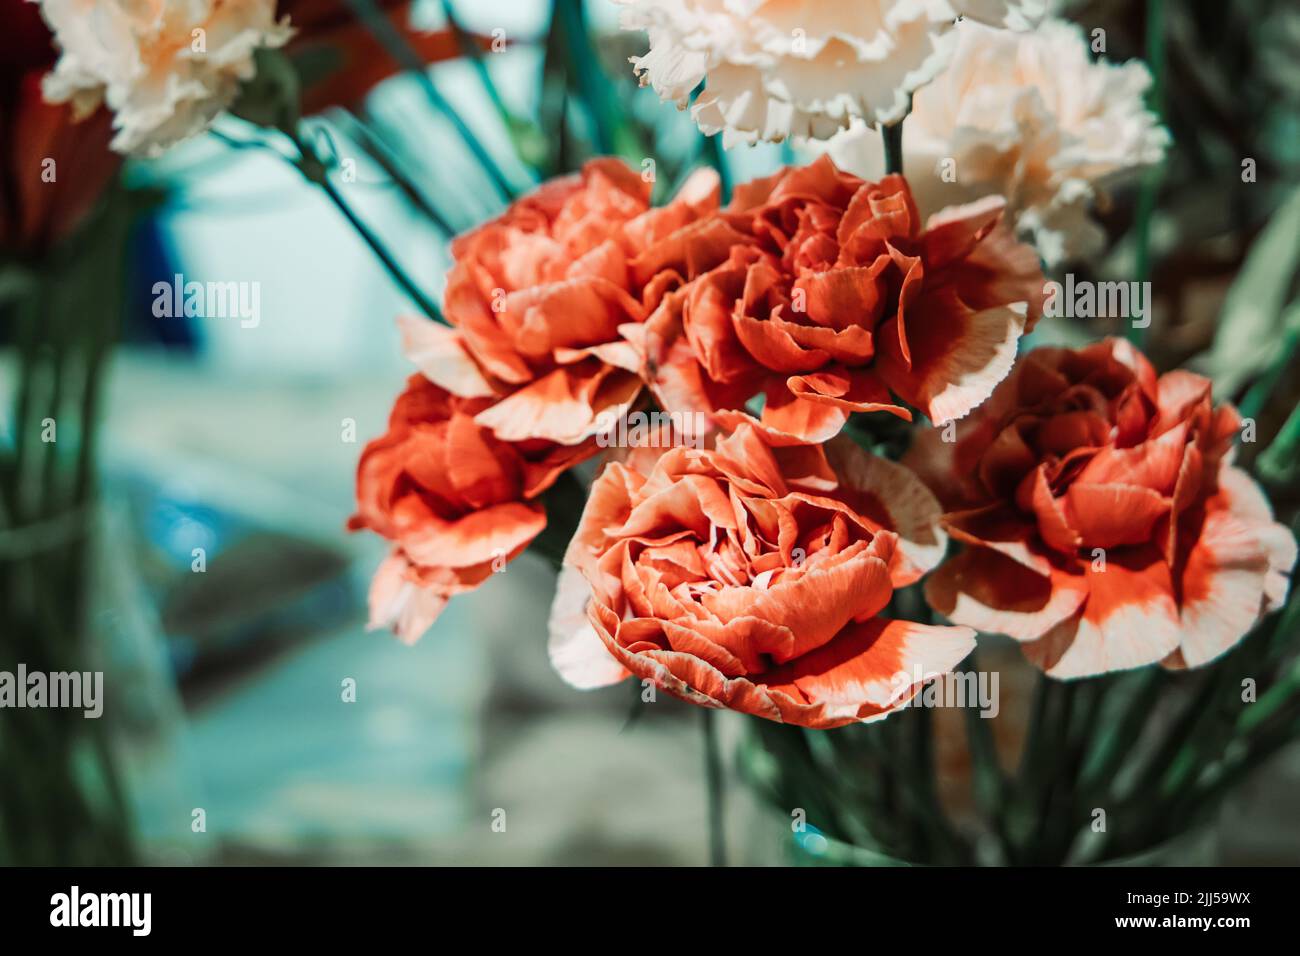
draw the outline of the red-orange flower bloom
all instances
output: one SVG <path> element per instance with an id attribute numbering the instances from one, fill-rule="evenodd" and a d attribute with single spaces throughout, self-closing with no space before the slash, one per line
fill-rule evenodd
<path id="1" fill-rule="evenodd" d="M 922 433 L 906 460 L 930 484 L 948 509 L 944 526 L 967 548 L 928 578 L 925 589 L 932 605 L 952 620 L 1019 639 L 1028 657 L 1054 677 L 1081 677 L 1158 662 L 1175 667 L 1203 665 L 1236 645 L 1261 615 L 1283 601 L 1296 555 L 1296 541 L 1285 527 L 1273 522 L 1268 503 L 1247 474 L 1232 465 L 1232 442 L 1241 420 L 1231 405 L 1212 406 L 1210 380 L 1179 369 L 1158 377 L 1146 359 L 1124 341 L 1110 340 L 1077 350 L 1046 348 L 1029 353 L 987 403 L 944 440 L 944 428 Z"/>
<path id="2" fill-rule="evenodd" d="M 454 330 L 418 320 L 406 320 L 407 351 L 429 378 L 459 396 L 497 399 L 477 420 L 504 441 L 541 439 L 563 444 L 582 443 L 629 408 L 641 392 L 641 358 L 624 335 L 647 316 L 647 305 L 688 274 L 726 259 L 729 240 L 708 240 L 722 225 L 705 217 L 717 207 L 717 177 L 706 173 L 691 179 L 672 203 L 656 209 L 648 206 L 652 184 L 618 160 L 600 159 L 588 163 L 580 174 L 549 182 L 515 203 L 502 216 L 452 242 L 453 264 L 446 284 L 445 313 Z"/>
<path id="3" fill-rule="evenodd" d="M 900 398 L 939 423 L 963 416 L 985 399 L 1011 368 L 1020 336 L 1032 326 L 1041 310 L 1043 280 L 1036 255 L 1000 224 L 1004 203 L 999 197 L 944 210 L 922 225 L 905 179 L 894 174 L 872 184 L 840 171 L 826 158 L 740 187 L 722 218 L 748 240 L 733 248 L 727 262 L 665 298 L 647 324 L 647 350 L 657 393 L 666 407 L 708 410 L 721 422 L 735 424 L 734 410 L 760 391 L 766 394 L 762 422 L 771 430 L 815 442 L 834 436 L 851 412 L 883 410 L 911 419 Z"/>
<path id="4" fill-rule="evenodd" d="M 371 626 L 390 626 L 404 641 L 414 641 L 431 625 L 451 596 L 474 588 L 524 550 L 546 524 L 544 508 L 534 499 L 566 469 L 595 447 L 558 445 L 542 441 L 513 444 L 502 442 L 476 422 L 476 416 L 491 404 L 489 399 L 465 399 L 454 396 L 419 375 L 413 375 L 392 410 L 387 433 L 366 445 L 357 470 L 357 510 L 348 525 L 353 530 L 367 528 L 394 542 L 394 548 L 375 576 L 370 593 Z"/>
<path id="5" fill-rule="evenodd" d="M 551 657 L 563 675 L 577 686 L 593 686 L 635 675 L 687 701 L 820 729 L 882 717 L 907 703 L 925 678 L 950 670 L 974 648 L 972 630 L 879 618 L 895 587 L 911 583 L 938 560 L 944 549 L 937 501 L 905 467 L 868 455 L 844 438 L 825 446 L 770 446 L 759 428 L 744 424 L 709 451 L 673 448 L 647 468 L 635 452 L 626 463 L 610 463 L 598 478 L 565 562 L 579 571 L 589 585 L 575 604 L 586 604 L 588 627 L 553 616 Z M 571 575 L 557 600 L 570 601 Z"/>

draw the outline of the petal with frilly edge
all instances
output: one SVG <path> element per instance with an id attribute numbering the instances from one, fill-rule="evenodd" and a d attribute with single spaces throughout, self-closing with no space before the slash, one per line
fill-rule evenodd
<path id="1" fill-rule="evenodd" d="M 1269 556 L 1251 526 L 1223 510 L 1207 514 L 1183 567 L 1181 579 L 1181 638 L 1174 666 L 1197 667 L 1217 658 L 1239 642 L 1259 618 L 1265 581 L 1269 571 Z"/>
<path id="2" fill-rule="evenodd" d="M 1297 544 L 1295 536 L 1286 526 L 1274 521 L 1272 508 L 1257 484 L 1242 470 L 1225 461 L 1219 472 L 1219 493 L 1210 503 L 1211 507 L 1224 507 L 1241 520 L 1249 522 L 1269 558 L 1269 570 L 1265 582 L 1265 594 L 1261 614 L 1279 607 L 1285 602 L 1297 556 Z"/>
<path id="3" fill-rule="evenodd" d="M 476 421 L 503 441 L 522 442 L 542 439 L 565 445 L 581 443 L 624 415 L 639 395 L 642 383 L 637 376 L 595 361 L 574 366 L 560 367 L 522 388 L 479 414 Z"/>
<path id="4" fill-rule="evenodd" d="M 883 324 L 878 335 L 880 350 L 877 365 L 880 375 L 892 391 L 922 410 L 936 425 L 964 416 L 986 399 L 1009 372 L 1015 359 L 1017 344 L 1026 326 L 1027 305 L 1023 302 L 976 311 L 969 307 L 950 289 L 921 296 L 908 311 L 908 324 L 919 331 L 907 336 L 911 367 L 899 349 L 896 317 Z"/>
<path id="5" fill-rule="evenodd" d="M 849 439 L 839 439 L 826 445 L 827 459 L 842 482 L 835 496 L 846 502 L 878 530 L 892 531 L 898 535 L 897 559 L 890 564 L 893 587 L 902 587 L 912 583 L 939 564 L 947 547 L 947 536 L 940 527 L 941 507 L 937 499 L 915 474 L 904 466 L 866 451 Z"/>
<path id="6" fill-rule="evenodd" d="M 541 505 L 512 501 L 469 513 L 456 519 L 447 520 L 431 514 L 425 522 L 402 537 L 402 545 L 410 559 L 417 564 L 430 567 L 465 568 L 514 555 L 525 547 L 546 527 L 546 515 Z"/>

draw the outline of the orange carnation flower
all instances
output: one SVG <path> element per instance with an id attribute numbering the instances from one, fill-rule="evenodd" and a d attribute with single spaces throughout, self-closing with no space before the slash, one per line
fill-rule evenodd
<path id="1" fill-rule="evenodd" d="M 647 304 L 691 274 L 724 260 L 732 240 L 722 223 L 705 218 L 717 208 L 717 176 L 709 172 L 692 177 L 668 206 L 649 207 L 652 184 L 618 160 L 597 158 L 576 175 L 551 181 L 513 204 L 502 216 L 453 241 L 444 308 L 452 330 L 424 320 L 404 319 L 408 353 L 430 379 L 460 397 L 496 399 L 477 419 L 503 441 L 545 440 L 567 445 L 581 443 L 623 414 L 637 400 L 642 388 L 640 355 L 626 337 L 648 314 Z"/>
<path id="2" fill-rule="evenodd" d="M 1210 380 L 1180 369 L 1157 377 L 1149 362 L 1128 343 L 1114 339 L 1076 350 L 1043 347 L 1028 354 L 986 404 L 944 439 L 943 428 L 923 433 L 905 460 L 923 476 L 948 508 L 944 526 L 967 548 L 928 578 L 925 591 L 932 606 L 956 622 L 1018 638 L 1029 658 L 1054 677 L 1074 678 L 1160 662 L 1173 667 L 1202 665 L 1234 647 L 1264 613 L 1284 601 L 1297 544 L 1288 529 L 1274 522 L 1267 501 L 1246 473 L 1232 465 L 1232 440 L 1241 420 L 1232 405 L 1212 406 Z"/>
<path id="3" fill-rule="evenodd" d="M 895 174 L 873 184 L 837 170 L 827 157 L 740 187 L 722 218 L 748 240 L 732 249 L 727 261 L 665 298 L 647 324 L 647 350 L 657 393 L 665 407 L 710 411 L 724 425 L 737 423 L 734 411 L 760 391 L 766 396 L 761 422 L 772 431 L 817 442 L 835 435 L 851 412 L 885 410 L 910 420 L 904 401 L 938 422 L 961 417 L 985 399 L 1011 368 L 1020 336 L 1033 326 L 1041 311 L 1043 280 L 1036 254 L 1001 225 L 1004 201 L 995 197 L 941 211 L 922 226 L 906 180 Z"/>
<path id="4" fill-rule="evenodd" d="M 544 508 L 534 499 L 567 468 L 594 451 L 594 442 L 584 446 L 561 446 L 541 441 L 513 444 L 500 441 L 475 421 L 491 400 L 460 398 L 414 374 L 392 410 L 387 433 L 366 445 L 357 470 L 357 512 L 349 521 L 350 530 L 369 529 L 394 542 L 394 548 L 373 579 L 370 595 L 371 627 L 389 626 L 405 641 L 414 642 L 432 624 L 451 596 L 473 589 L 523 551 L 547 524 Z"/>
<path id="5" fill-rule="evenodd" d="M 933 626 L 879 617 L 896 587 L 916 581 L 945 550 L 937 501 L 906 468 L 868 454 L 844 438 L 825 446 L 772 446 L 761 430 L 746 422 L 708 451 L 674 448 L 647 465 L 637 449 L 625 463 L 611 462 L 598 477 L 568 554 L 557 605 L 586 611 L 586 622 L 553 615 L 551 658 L 569 682 L 587 688 L 635 675 L 686 701 L 820 729 L 880 718 L 905 705 L 928 677 L 951 669 L 974 648 L 974 632 L 965 627 Z"/>

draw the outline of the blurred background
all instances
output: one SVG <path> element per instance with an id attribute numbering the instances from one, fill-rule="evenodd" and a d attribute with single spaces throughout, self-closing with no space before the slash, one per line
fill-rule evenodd
<path id="1" fill-rule="evenodd" d="M 386 544 L 373 535 L 346 535 L 356 461 L 366 440 L 380 433 L 406 374 L 394 318 L 414 309 L 323 193 L 233 116 L 156 161 L 129 163 L 91 229 L 120 229 L 108 275 L 69 313 L 115 312 L 119 344 L 102 367 L 95 532 L 76 545 L 85 567 L 83 640 L 106 679 L 104 735 L 127 833 L 119 853 L 161 863 L 705 863 L 707 855 L 703 758 L 696 711 L 665 698 L 642 707 L 637 686 L 582 693 L 565 686 L 548 665 L 544 644 L 554 572 L 530 554 L 451 606 L 415 647 L 365 629 L 365 591 Z M 626 57 L 644 51 L 644 37 L 617 31 L 617 6 L 604 0 L 425 0 L 386 6 L 385 16 L 430 65 L 422 72 L 378 68 L 361 88 L 309 87 L 310 137 L 319 155 L 351 172 L 338 186 L 428 296 L 437 300 L 448 261 L 447 237 L 502 211 L 507 195 L 601 153 L 656 160 L 659 201 L 698 163 L 718 164 L 729 184 L 808 158 L 790 145 L 720 150 L 688 118 L 638 87 Z M 1188 362 L 1216 375 L 1221 397 L 1242 400 L 1296 338 L 1295 284 L 1300 254 L 1300 13 L 1291 2 L 1149 3 L 1116 1 L 1061 4 L 1062 15 L 1107 31 L 1110 60 L 1158 56 L 1157 103 L 1174 141 L 1164 165 L 1116 186 L 1100 216 L 1110 238 L 1106 257 L 1074 271 L 1104 278 L 1150 275 L 1158 300 L 1145 347 L 1161 368 Z M 1225 812 L 1220 841 L 1226 862 L 1300 861 L 1300 752 L 1293 748 L 1243 791 Z M 257 284 L 261 321 L 154 316 L 152 287 L 179 274 L 190 280 Z M 776 863 L 790 858 L 788 817 L 761 808 L 733 778 L 726 797 L 733 860 Z M 315 32 L 293 52 L 305 72 L 320 48 L 355 38 L 356 8 L 341 2 L 296 4 Z M 1296 409 L 1300 380 L 1288 363 L 1257 418 L 1265 451 Z M 21 342 L 11 300 L 0 297 L 0 393 L 16 395 Z M 1295 508 L 1294 446 L 1275 452 L 1274 501 Z M 24 751 L 8 743 L 0 776 L 39 778 L 40 746 Z M 1113 329 L 1046 326 L 1038 340 L 1092 337 Z M 27 585 L 12 583 L 0 628 L 8 626 Z M 4 440 L 15 442 L 14 401 L 5 401 Z M 1257 180 L 1241 182 L 1241 157 L 1257 160 Z M 84 267 L 75 253 L 51 269 Z M 392 51 L 356 47 L 379 62 Z"/>

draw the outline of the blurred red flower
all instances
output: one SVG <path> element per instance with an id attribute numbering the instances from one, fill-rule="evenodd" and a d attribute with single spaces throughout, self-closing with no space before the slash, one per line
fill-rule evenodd
<path id="1" fill-rule="evenodd" d="M 111 134 L 111 115 L 103 108 L 81 122 L 74 122 L 70 106 L 46 104 L 41 94 L 41 78 L 56 60 L 56 52 L 37 5 L 23 0 L 0 0 L 0 20 L 6 25 L 0 35 L 0 249 L 22 256 L 37 256 L 72 232 L 82 221 L 118 169 L 121 159 L 107 149 Z"/>

